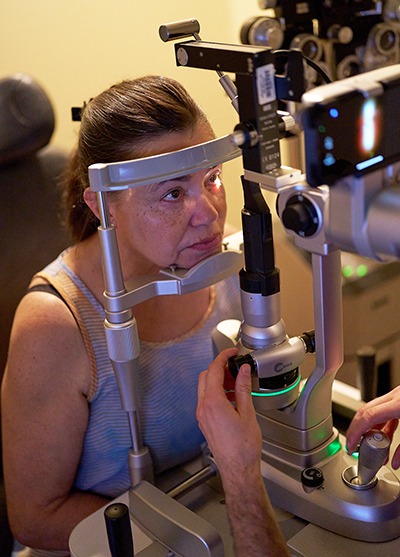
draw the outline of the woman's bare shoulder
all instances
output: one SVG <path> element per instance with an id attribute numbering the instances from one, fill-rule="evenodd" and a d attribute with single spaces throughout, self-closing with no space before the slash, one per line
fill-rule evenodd
<path id="1" fill-rule="evenodd" d="M 90 369 L 89 358 L 80 332 L 76 322 L 70 310 L 63 300 L 48 292 L 34 291 L 26 294 L 20 302 L 15 315 L 10 338 L 7 373 L 22 379 L 25 375 L 34 374 L 38 381 L 42 384 L 49 380 L 59 382 L 61 373 L 68 372 L 69 380 L 74 382 L 79 389 L 83 391 L 89 389 L 90 377 Z"/>

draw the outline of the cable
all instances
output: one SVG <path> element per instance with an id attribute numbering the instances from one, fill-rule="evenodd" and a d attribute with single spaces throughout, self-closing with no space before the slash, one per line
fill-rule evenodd
<path id="1" fill-rule="evenodd" d="M 316 63 L 314 61 L 307 57 L 302 53 L 301 52 L 303 60 L 311 67 L 323 78 L 326 83 L 331 83 L 332 81 L 325 71 Z M 281 49 L 279 50 L 273 51 L 274 56 L 278 57 L 276 58 L 288 56 L 291 51 L 286 49 Z"/>

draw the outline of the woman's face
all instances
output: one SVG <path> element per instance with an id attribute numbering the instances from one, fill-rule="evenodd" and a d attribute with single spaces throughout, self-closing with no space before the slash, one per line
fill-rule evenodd
<path id="1" fill-rule="evenodd" d="M 190 268 L 204 258 L 220 251 L 226 215 L 226 203 L 224 189 L 220 179 L 221 165 L 213 168 L 163 182 L 126 190 L 110 204 L 116 228 L 124 268 L 127 273 L 147 273 L 157 271 L 161 268 L 173 265 L 183 268 Z M 145 156 L 169 152 L 212 140 L 214 136 L 209 125 L 199 124 L 194 130 L 182 133 L 172 133 L 151 142 L 151 147 Z"/>

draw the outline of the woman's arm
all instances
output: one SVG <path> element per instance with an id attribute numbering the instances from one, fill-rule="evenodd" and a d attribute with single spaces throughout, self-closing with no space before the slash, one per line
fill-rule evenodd
<path id="1" fill-rule="evenodd" d="M 105 504 L 106 500 L 94 495 L 72 491 L 73 482 L 78 468 L 88 419 L 88 404 L 86 396 L 89 388 L 90 376 L 89 359 L 81 335 L 74 319 L 66 305 L 56 297 L 46 293 L 36 292 L 25 296 L 16 313 L 11 336 L 8 362 L 2 386 L 2 427 L 4 470 L 8 510 L 11 527 L 16 538 L 25 545 L 43 549 L 67 549 L 69 536 L 74 526 L 89 514 Z"/>

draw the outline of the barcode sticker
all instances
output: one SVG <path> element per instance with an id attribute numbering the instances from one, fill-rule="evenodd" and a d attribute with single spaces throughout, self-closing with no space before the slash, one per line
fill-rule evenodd
<path id="1" fill-rule="evenodd" d="M 259 104 L 263 105 L 272 101 L 276 99 L 275 84 L 274 78 L 275 74 L 274 64 L 267 64 L 267 65 L 256 68 L 257 90 Z"/>

